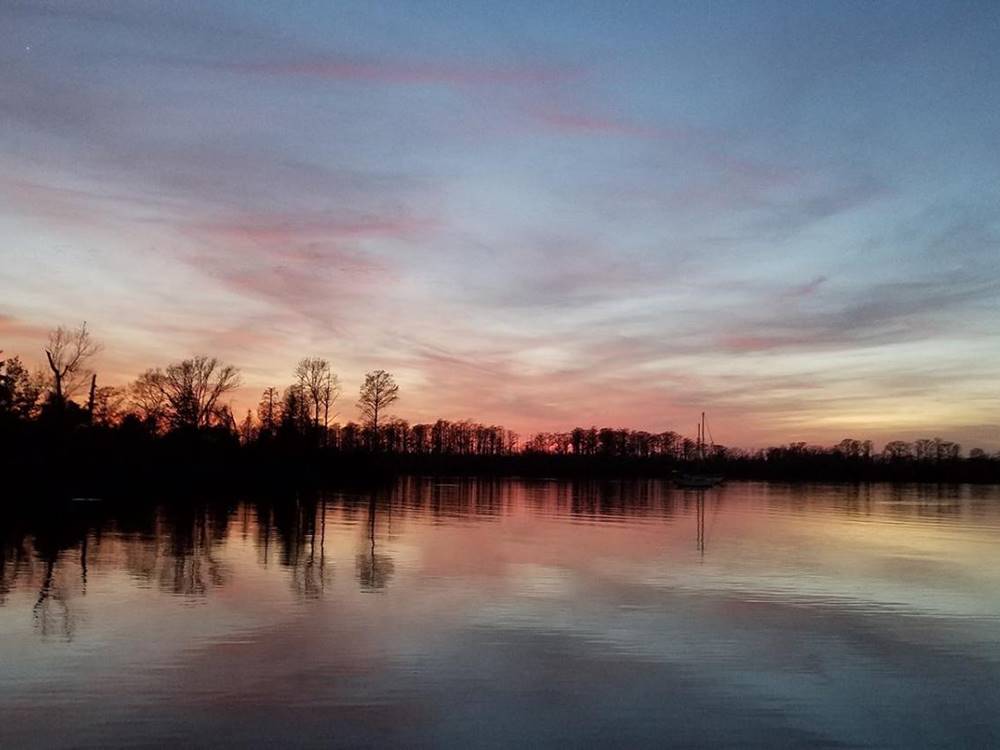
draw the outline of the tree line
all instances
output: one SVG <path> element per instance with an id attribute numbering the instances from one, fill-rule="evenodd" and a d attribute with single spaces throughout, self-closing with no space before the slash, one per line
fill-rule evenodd
<path id="1" fill-rule="evenodd" d="M 149 465 L 154 457 L 225 460 L 326 463 L 354 469 L 366 467 L 365 462 L 344 464 L 345 457 L 378 458 L 382 467 L 393 461 L 399 470 L 473 472 L 571 474 L 629 472 L 662 474 L 696 465 L 732 476 L 801 479 L 892 479 L 1000 481 L 1000 455 L 973 448 L 966 457 L 958 444 L 939 438 L 887 442 L 879 452 L 869 440 L 846 439 L 831 447 L 796 443 L 756 450 L 702 444 L 671 430 L 659 432 L 603 427 L 578 427 L 566 432 L 539 432 L 523 440 L 510 429 L 466 420 L 411 424 L 389 411 L 400 399 L 400 389 L 392 374 L 380 368 L 365 373 L 356 400 L 357 419 L 340 420 L 343 387 L 327 358 L 305 357 L 294 367 L 289 385 L 265 387 L 255 408 L 237 415 L 231 400 L 242 379 L 238 369 L 213 357 L 197 356 L 145 371 L 125 387 L 100 384 L 91 366 L 101 347 L 85 324 L 72 328 L 60 327 L 51 332 L 43 349 L 43 367 L 32 373 L 17 356 L 0 355 L 0 462 L 38 467 L 46 457 L 92 471 L 94 462 L 113 465 L 127 455 L 133 465 Z"/>

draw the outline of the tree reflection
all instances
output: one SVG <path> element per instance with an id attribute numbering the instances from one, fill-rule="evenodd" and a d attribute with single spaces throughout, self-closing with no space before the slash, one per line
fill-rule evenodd
<path id="1" fill-rule="evenodd" d="M 312 494 L 297 495 L 292 499 L 272 502 L 258 501 L 256 505 L 258 560 L 266 567 L 270 564 L 276 540 L 279 563 L 291 572 L 291 588 L 298 596 L 308 599 L 318 599 L 324 594 L 331 568 L 326 557 L 326 525 L 327 501 Z"/>
<path id="2" fill-rule="evenodd" d="M 499 481 L 488 479 L 409 477 L 375 490 L 288 494 L 237 502 L 233 499 L 173 497 L 156 502 L 130 497 L 99 503 L 38 500 L 29 512 L 11 513 L 0 520 L 0 606 L 19 592 L 25 614 L 40 634 L 71 639 L 85 616 L 81 599 L 110 570 L 127 572 L 133 583 L 180 597 L 203 598 L 256 571 L 239 568 L 268 568 L 299 600 L 320 600 L 329 589 L 335 560 L 355 563 L 356 584 L 363 593 L 384 592 L 401 564 L 386 552 L 413 520 L 430 528 L 458 523 L 493 523 L 512 515 L 527 515 L 545 524 L 560 519 L 622 527 L 632 519 L 691 522 L 698 552 L 704 557 L 714 538 L 717 518 L 729 502 L 747 501 L 785 514 L 832 513 L 854 518 L 953 522 L 960 519 L 990 521 L 992 490 L 932 485 L 870 485 L 808 486 L 733 485 L 700 492 L 683 491 L 659 481 Z"/>
<path id="3" fill-rule="evenodd" d="M 87 541 L 91 520 L 73 513 L 64 524 L 43 524 L 34 529 L 33 542 L 36 558 L 41 562 L 43 567 L 38 593 L 32 611 L 35 628 L 43 636 L 57 635 L 67 640 L 72 640 L 76 627 L 76 620 L 70 604 L 74 594 L 72 582 L 59 577 L 59 566 L 69 549 L 78 548 L 80 573 L 79 594 L 86 595 Z"/>
<path id="4" fill-rule="evenodd" d="M 56 558 L 54 556 L 45 560 L 45 567 L 42 582 L 37 599 L 32 610 L 36 629 L 44 636 L 49 636 L 57 633 L 67 640 L 72 640 L 75 629 L 74 617 L 70 609 L 68 593 L 55 583 Z"/>
<path id="5" fill-rule="evenodd" d="M 301 597 L 308 599 L 319 599 L 325 591 L 327 574 L 325 547 L 326 501 L 312 498 L 297 507 L 294 537 L 284 537 L 286 546 L 283 562 L 290 568 L 293 591 Z"/>
<path id="6" fill-rule="evenodd" d="M 5 604 L 8 596 L 14 588 L 18 578 L 31 564 L 32 554 L 24 535 L 20 530 L 5 524 L 5 528 L 0 533 L 0 584 L 0 606 Z"/>
<path id="7" fill-rule="evenodd" d="M 374 491 L 370 496 L 368 511 L 368 546 L 356 556 L 356 569 L 361 591 L 367 593 L 377 592 L 385 588 L 394 571 L 395 565 L 390 556 L 376 552 L 376 526 L 377 504 Z"/>
<path id="8" fill-rule="evenodd" d="M 142 533 L 125 538 L 123 552 L 126 569 L 135 577 L 155 585 L 167 593 L 187 597 L 203 597 L 212 589 L 223 587 L 228 580 L 228 572 L 223 562 L 217 558 L 217 549 L 227 538 L 230 506 L 182 500 L 164 505 L 159 511 L 151 533 Z"/>

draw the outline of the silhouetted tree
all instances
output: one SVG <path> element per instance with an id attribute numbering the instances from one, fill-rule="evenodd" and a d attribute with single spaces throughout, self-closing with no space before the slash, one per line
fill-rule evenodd
<path id="1" fill-rule="evenodd" d="M 706 463 L 711 471 L 735 478 L 798 480 L 868 481 L 872 480 L 997 482 L 1000 478 L 1000 455 L 974 448 L 963 461 L 959 444 L 940 438 L 887 442 L 880 454 L 874 454 L 871 441 L 847 438 L 829 447 L 796 442 L 757 450 L 730 449 L 713 444 L 706 453 L 695 441 L 670 430 L 659 432 L 595 426 L 535 434 L 520 447 L 518 436 L 505 428 L 464 419 L 411 425 L 401 419 L 387 418 L 387 410 L 398 398 L 399 388 L 386 370 L 367 372 L 358 403 L 364 424 L 328 425 L 329 407 L 336 396 L 336 379 L 323 359 L 302 359 L 296 371 L 297 381 L 280 396 L 275 388 L 266 389 L 255 412 L 238 421 L 224 399 L 240 383 L 236 369 L 204 356 L 143 372 L 128 389 L 98 386 L 93 376 L 86 410 L 68 396 L 83 382 L 84 364 L 96 349 L 84 325 L 76 331 L 56 330 L 46 351 L 51 375 L 29 373 L 17 357 L 0 358 L 0 474 L 40 477 L 90 476 L 97 472 L 145 472 L 158 465 L 194 465 L 221 475 L 220 467 L 244 468 L 271 459 L 302 469 L 300 476 L 311 482 L 325 473 L 378 470 L 437 473 L 489 472 L 547 476 L 576 473 L 665 475 L 688 469 L 691 462 Z M 373 555 L 365 560 L 366 580 L 377 578 Z M 198 430 L 197 434 L 164 435 L 165 428 Z M 365 460 L 366 451 L 389 454 L 376 462 Z M 49 386 L 49 398 L 39 407 L 39 395 Z"/>
<path id="2" fill-rule="evenodd" d="M 392 453 L 397 453 L 401 454 L 408 453 L 410 449 L 410 425 L 404 420 L 396 418 L 389 421 L 383 428 L 383 445 L 385 449 Z"/>
<path id="3" fill-rule="evenodd" d="M 324 428 L 328 426 L 330 408 L 339 395 L 340 390 L 338 377 L 331 371 L 328 361 L 320 358 L 305 358 L 300 361 L 296 369 L 297 383 L 305 396 L 309 399 L 313 412 L 313 421 L 318 433 L 321 421 Z"/>
<path id="4" fill-rule="evenodd" d="M 847 458 L 853 458 L 857 456 L 860 449 L 860 441 L 853 439 L 847 438 L 842 440 L 834 448 L 835 452 Z"/>
<path id="5" fill-rule="evenodd" d="M 170 426 L 176 429 L 208 427 L 214 424 L 230 424 L 231 418 L 227 408 L 220 403 L 223 396 L 237 388 L 240 380 L 238 371 L 230 365 L 223 365 L 215 358 L 197 356 L 171 365 L 164 370 L 149 370 L 136 381 L 140 393 L 149 397 L 155 408 L 160 408 Z M 156 398 L 157 393 L 162 397 L 158 402 Z"/>
<path id="6" fill-rule="evenodd" d="M 901 461 L 913 458 L 913 452 L 911 444 L 907 442 L 898 440 L 887 442 L 882 451 L 883 458 L 892 461 Z"/>
<path id="7" fill-rule="evenodd" d="M 309 398 L 299 385 L 288 386 L 284 392 L 278 429 L 278 434 L 284 442 L 297 442 L 308 434 L 313 425 Z"/>
<path id="8" fill-rule="evenodd" d="M 914 441 L 913 446 L 914 457 L 920 461 L 927 461 L 934 460 L 937 455 L 937 451 L 934 440 L 924 438 Z"/>
<path id="9" fill-rule="evenodd" d="M 379 445 L 379 421 L 386 408 L 398 400 L 399 387 L 395 382 L 391 374 L 383 370 L 379 369 L 366 374 L 364 382 L 360 390 L 360 397 L 358 403 L 366 427 L 370 430 L 375 446 Z"/>
<path id="10" fill-rule="evenodd" d="M 270 387 L 263 392 L 257 408 L 257 416 L 259 424 L 259 436 L 270 438 L 274 436 L 277 430 L 281 409 L 281 398 L 276 388 Z"/>
<path id="11" fill-rule="evenodd" d="M 961 449 L 960 445 L 951 441 L 944 440 L 938 437 L 934 439 L 935 453 L 935 461 L 948 461 L 957 459 L 960 455 Z"/>
<path id="12" fill-rule="evenodd" d="M 0 414 L 9 414 L 19 418 L 26 419 L 33 415 L 43 388 L 42 375 L 32 376 L 23 365 L 17 356 L 7 359 L 0 359 Z"/>
<path id="13" fill-rule="evenodd" d="M 137 415 L 144 424 L 154 432 L 159 431 L 165 421 L 168 408 L 167 398 L 162 385 L 162 376 L 158 371 L 150 369 L 143 373 L 127 388 L 127 402 L 132 412 Z"/>
<path id="14" fill-rule="evenodd" d="M 248 409 L 244 420 L 240 423 L 238 433 L 241 444 L 245 446 L 250 444 L 257 438 L 257 429 L 253 417 L 252 411 Z"/>
<path id="15" fill-rule="evenodd" d="M 117 425 L 122 416 L 122 410 L 127 397 L 127 389 L 119 387 L 103 386 L 94 389 L 92 394 L 90 412 L 92 424 L 107 427 Z"/>
<path id="16" fill-rule="evenodd" d="M 341 451 L 348 454 L 356 452 L 363 447 L 361 441 L 362 431 L 359 425 L 353 422 L 349 422 L 340 428 L 339 433 L 339 445 Z"/>
<path id="17" fill-rule="evenodd" d="M 412 425 L 411 432 L 411 449 L 414 453 L 422 455 L 430 452 L 430 444 L 431 426 L 424 424 Z"/>
<path id="18" fill-rule="evenodd" d="M 87 377 L 86 364 L 100 349 L 100 345 L 92 339 L 85 322 L 75 329 L 70 329 L 60 326 L 49 334 L 48 343 L 44 350 L 52 377 L 52 395 L 55 402 L 59 405 L 72 396 Z"/>

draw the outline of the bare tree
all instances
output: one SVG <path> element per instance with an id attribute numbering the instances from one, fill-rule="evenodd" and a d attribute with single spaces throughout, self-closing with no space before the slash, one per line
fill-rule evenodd
<path id="1" fill-rule="evenodd" d="M 164 392 L 161 387 L 161 374 L 156 370 L 151 369 L 141 374 L 128 388 L 128 402 L 131 409 L 146 423 L 156 429 L 161 427 L 167 411 L 167 400 Z"/>
<path id="2" fill-rule="evenodd" d="M 358 405 L 366 425 L 370 430 L 377 446 L 378 440 L 379 420 L 385 409 L 397 400 L 399 388 L 391 374 L 383 370 L 379 369 L 366 374 L 364 383 L 361 387 Z"/>
<path id="3" fill-rule="evenodd" d="M 216 358 L 196 357 L 169 365 L 165 370 L 155 369 L 142 374 L 133 386 L 133 393 L 140 392 L 154 406 L 158 407 L 174 428 L 196 428 L 209 426 L 220 421 L 227 424 L 232 420 L 228 409 L 220 402 L 223 396 L 239 386 L 240 379 L 238 370 L 231 365 L 222 365 Z M 157 401 L 156 393 L 162 398 Z"/>
<path id="4" fill-rule="evenodd" d="M 297 382 L 301 389 L 308 399 L 312 408 L 314 425 L 318 430 L 322 416 L 322 423 L 325 428 L 328 424 L 330 407 L 339 396 L 340 390 L 338 377 L 333 373 L 327 360 L 320 358 L 305 358 L 300 361 L 296 369 Z"/>
<path id="5" fill-rule="evenodd" d="M 281 403 L 281 396 L 276 388 L 272 387 L 268 387 L 263 393 L 257 408 L 257 416 L 260 427 L 258 432 L 262 435 L 266 435 L 271 438 L 276 431 L 280 415 Z"/>
<path id="6" fill-rule="evenodd" d="M 52 373 L 52 391 L 55 399 L 59 402 L 71 397 L 74 393 L 87 378 L 86 363 L 100 351 L 100 345 L 92 339 L 85 322 L 75 329 L 70 329 L 60 326 L 49 334 L 48 344 L 45 349 L 48 365 Z"/>

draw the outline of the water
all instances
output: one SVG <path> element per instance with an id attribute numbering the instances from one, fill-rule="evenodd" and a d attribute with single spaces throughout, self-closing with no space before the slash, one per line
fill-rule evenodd
<path id="1" fill-rule="evenodd" d="M 294 744 L 320 746 L 765 746 L 1000 746 L 1000 487 L 791 486 L 734 483 L 704 492 L 677 490 L 658 482 L 585 483 L 408 479 L 379 493 L 337 492 L 297 500 L 133 503 L 128 511 L 105 502 L 74 502 L 61 514 L 0 522 L 0 747 L 195 746 Z"/>

